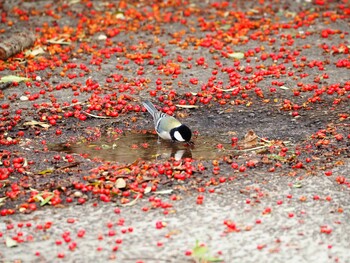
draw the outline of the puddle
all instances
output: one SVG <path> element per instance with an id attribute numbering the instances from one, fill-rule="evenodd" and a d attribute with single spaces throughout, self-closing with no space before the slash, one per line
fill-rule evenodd
<path id="1" fill-rule="evenodd" d="M 195 146 L 189 146 L 183 143 L 175 143 L 162 140 L 158 143 L 158 136 L 147 132 L 146 134 L 129 132 L 120 134 L 114 136 L 104 137 L 96 141 L 90 142 L 64 143 L 49 146 L 50 150 L 55 151 L 80 154 L 89 159 L 98 159 L 106 161 L 114 161 L 126 163 L 131 163 L 138 159 L 147 160 L 166 160 L 172 157 L 178 160 L 189 157 L 198 160 L 212 160 L 222 156 L 225 154 L 216 146 L 221 142 L 215 141 L 211 138 L 200 136 L 194 140 Z"/>

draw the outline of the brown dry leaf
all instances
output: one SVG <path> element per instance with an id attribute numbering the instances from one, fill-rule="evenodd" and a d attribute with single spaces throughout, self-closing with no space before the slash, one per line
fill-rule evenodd
<path id="1" fill-rule="evenodd" d="M 169 237 L 170 237 L 174 235 L 177 235 L 181 233 L 181 231 L 177 229 L 171 231 L 164 236 Z"/>
<path id="2" fill-rule="evenodd" d="M 252 230 L 252 226 L 250 225 L 246 226 L 245 226 L 244 230 L 247 231 L 251 231 Z"/>
<path id="3" fill-rule="evenodd" d="M 237 133 L 234 131 L 228 131 L 226 134 L 226 135 L 231 136 L 237 136 Z"/>
<path id="4" fill-rule="evenodd" d="M 43 128 L 48 128 L 52 125 L 50 125 L 44 122 L 39 122 L 34 120 L 32 121 L 31 121 L 23 123 L 23 126 L 39 126 Z"/>
<path id="5" fill-rule="evenodd" d="M 118 168 L 118 174 L 124 173 L 125 174 L 129 174 L 131 171 L 132 170 L 128 167 L 121 167 L 123 168 Z"/>
<path id="6" fill-rule="evenodd" d="M 261 160 L 263 164 L 271 164 L 272 162 L 269 158 L 268 156 L 264 155 Z"/>
<path id="7" fill-rule="evenodd" d="M 253 158 L 249 161 L 253 163 L 254 163 L 255 167 L 258 163 L 259 165 L 260 160 L 257 158 Z"/>
<path id="8" fill-rule="evenodd" d="M 235 111 L 231 108 L 229 108 L 223 111 L 226 113 L 231 113 Z"/>
<path id="9" fill-rule="evenodd" d="M 185 112 L 178 112 L 176 115 L 176 117 L 181 118 L 187 118 L 188 116 L 189 115 Z"/>
<path id="10" fill-rule="evenodd" d="M 344 165 L 344 161 L 342 160 L 337 161 L 335 162 L 335 166 L 343 166 Z"/>
<path id="11" fill-rule="evenodd" d="M 271 141 L 271 145 L 272 143 L 275 147 L 280 146 L 278 147 L 283 147 L 290 143 L 289 141 L 276 140 L 272 140 L 274 141 Z"/>
<path id="12" fill-rule="evenodd" d="M 244 149 L 246 149 L 253 148 L 258 146 L 258 137 L 253 130 L 249 130 L 245 135 L 243 140 L 238 142 L 238 146 Z"/>
<path id="13" fill-rule="evenodd" d="M 53 44 L 66 45 L 70 45 L 71 43 L 70 41 L 66 41 L 64 38 L 60 38 L 56 37 L 57 38 L 54 38 L 47 40 L 47 43 Z"/>
<path id="14" fill-rule="evenodd" d="M 1 197 L 0 200 L 0 207 L 5 204 L 4 203 L 4 201 L 9 197 L 4 196 L 6 197 Z"/>

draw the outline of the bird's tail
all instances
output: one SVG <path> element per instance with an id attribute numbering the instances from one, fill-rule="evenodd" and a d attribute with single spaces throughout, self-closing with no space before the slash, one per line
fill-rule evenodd
<path id="1" fill-rule="evenodd" d="M 143 105 L 152 116 L 154 116 L 155 113 L 159 111 L 155 108 L 155 107 L 151 102 L 147 100 L 147 101 L 142 102 Z"/>
<path id="2" fill-rule="evenodd" d="M 141 103 L 143 104 L 143 105 L 152 116 L 154 120 L 155 124 L 156 125 L 159 118 L 161 117 L 162 113 L 157 110 L 153 104 L 149 101 L 145 101 Z"/>

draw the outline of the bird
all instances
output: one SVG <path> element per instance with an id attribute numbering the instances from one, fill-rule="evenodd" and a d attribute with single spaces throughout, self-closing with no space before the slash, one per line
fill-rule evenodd
<path id="1" fill-rule="evenodd" d="M 159 137 L 165 140 L 171 140 L 174 142 L 185 142 L 190 143 L 191 137 L 192 137 L 192 133 L 189 127 L 183 124 L 175 118 L 165 113 L 158 111 L 153 104 L 149 101 L 145 101 L 141 103 L 153 117 L 155 129 Z"/>

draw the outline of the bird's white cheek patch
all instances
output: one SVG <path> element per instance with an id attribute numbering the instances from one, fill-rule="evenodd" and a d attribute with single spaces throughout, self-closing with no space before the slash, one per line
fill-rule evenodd
<path id="1" fill-rule="evenodd" d="M 181 135 L 178 131 L 175 131 L 174 133 L 174 137 L 177 141 L 181 141 L 181 142 L 185 141 Z"/>

